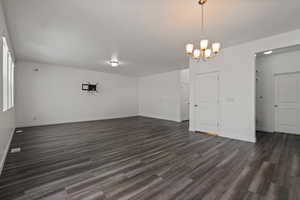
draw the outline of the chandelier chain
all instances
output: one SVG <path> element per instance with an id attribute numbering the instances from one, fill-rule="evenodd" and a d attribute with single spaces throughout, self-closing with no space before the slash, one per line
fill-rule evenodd
<path id="1" fill-rule="evenodd" d="M 201 33 L 204 37 L 204 5 L 201 5 L 201 14 L 202 12 L 201 16 L 202 20 L 201 21 Z"/>

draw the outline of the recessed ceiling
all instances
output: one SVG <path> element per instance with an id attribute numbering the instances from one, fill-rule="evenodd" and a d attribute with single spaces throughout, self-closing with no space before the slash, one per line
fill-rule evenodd
<path id="1" fill-rule="evenodd" d="M 8 26 L 17 60 L 33 61 L 43 63 L 68 66 L 134 76 L 141 76 L 185 68 L 188 66 L 188 58 L 185 54 L 185 45 L 189 42 L 196 42 L 200 40 L 200 8 L 195 0 L 90 0 L 3 0 Z M 206 6 L 206 31 L 208 39 L 220 41 L 223 48 L 248 41 L 293 30 L 300 28 L 300 0 L 295 0 L 209 0 Z M 114 56 L 123 63 L 117 68 L 112 68 L 107 63 Z"/>

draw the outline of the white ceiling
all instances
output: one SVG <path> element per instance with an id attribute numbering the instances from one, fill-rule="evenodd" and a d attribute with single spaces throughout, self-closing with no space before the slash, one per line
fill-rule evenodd
<path id="1" fill-rule="evenodd" d="M 79 0 L 3 0 L 8 26 L 17 60 L 23 60 L 76 67 L 135 76 L 148 75 L 187 67 L 189 61 L 184 52 L 185 44 L 189 42 L 198 42 L 200 38 L 200 8 L 195 0 Z M 209 0 L 206 7 L 207 19 L 206 31 L 209 39 L 218 40 L 225 47 L 268 36 L 300 28 L 300 0 Z M 117 56 L 123 64 L 114 70 L 106 62 L 113 56 Z"/>

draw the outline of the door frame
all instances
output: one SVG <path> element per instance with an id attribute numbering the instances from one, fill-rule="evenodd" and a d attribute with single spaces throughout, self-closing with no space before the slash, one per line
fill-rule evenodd
<path id="1" fill-rule="evenodd" d="M 197 79 L 199 75 L 215 74 L 215 72 L 218 76 L 218 110 L 218 117 L 217 122 L 218 120 L 217 131 L 219 133 L 209 133 L 216 135 L 216 134 L 220 134 L 221 124 L 221 109 L 220 100 L 221 84 L 220 85 L 221 81 L 220 74 L 221 74 L 220 70 L 210 70 L 212 71 L 208 71 L 196 73 L 196 79 Z M 197 108 L 196 110 L 194 106 L 199 102 L 197 102 L 197 84 L 194 89 L 195 98 L 196 102 L 194 102 L 195 105 L 193 105 L 193 112 L 196 120 L 195 127 L 195 131 L 200 131 L 202 130 L 198 130 L 197 123 L 198 125 Z M 197 83 L 197 80 L 196 81 Z"/>

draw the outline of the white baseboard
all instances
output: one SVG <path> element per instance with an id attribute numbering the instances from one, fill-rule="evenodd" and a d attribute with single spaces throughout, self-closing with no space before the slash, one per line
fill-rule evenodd
<path id="1" fill-rule="evenodd" d="M 267 133 L 271 134 L 275 132 L 274 131 L 262 129 L 257 129 L 256 132 L 260 132 Z"/>
<path id="2" fill-rule="evenodd" d="M 159 119 L 168 121 L 179 122 L 183 122 L 179 119 L 169 118 L 159 116 L 144 114 L 139 114 L 140 117 L 144 117 L 148 118 Z"/>
<path id="3" fill-rule="evenodd" d="M 33 123 L 23 122 L 16 122 L 17 128 L 26 128 L 31 127 L 48 126 L 55 125 L 70 124 L 74 123 L 89 122 L 97 121 L 108 120 L 119 119 L 135 117 L 140 116 L 136 114 L 131 114 L 133 115 L 116 116 L 118 117 L 96 118 L 89 119 L 73 120 L 58 121 L 46 122 L 37 122 Z"/>
<path id="4" fill-rule="evenodd" d="M 1 159 L 0 166 L 0 176 L 2 173 L 3 169 L 7 155 L 9 152 L 10 147 L 13 136 L 15 132 L 15 129 L 13 129 L 13 131 L 10 135 L 9 141 L 7 145 L 6 146 Z"/>

